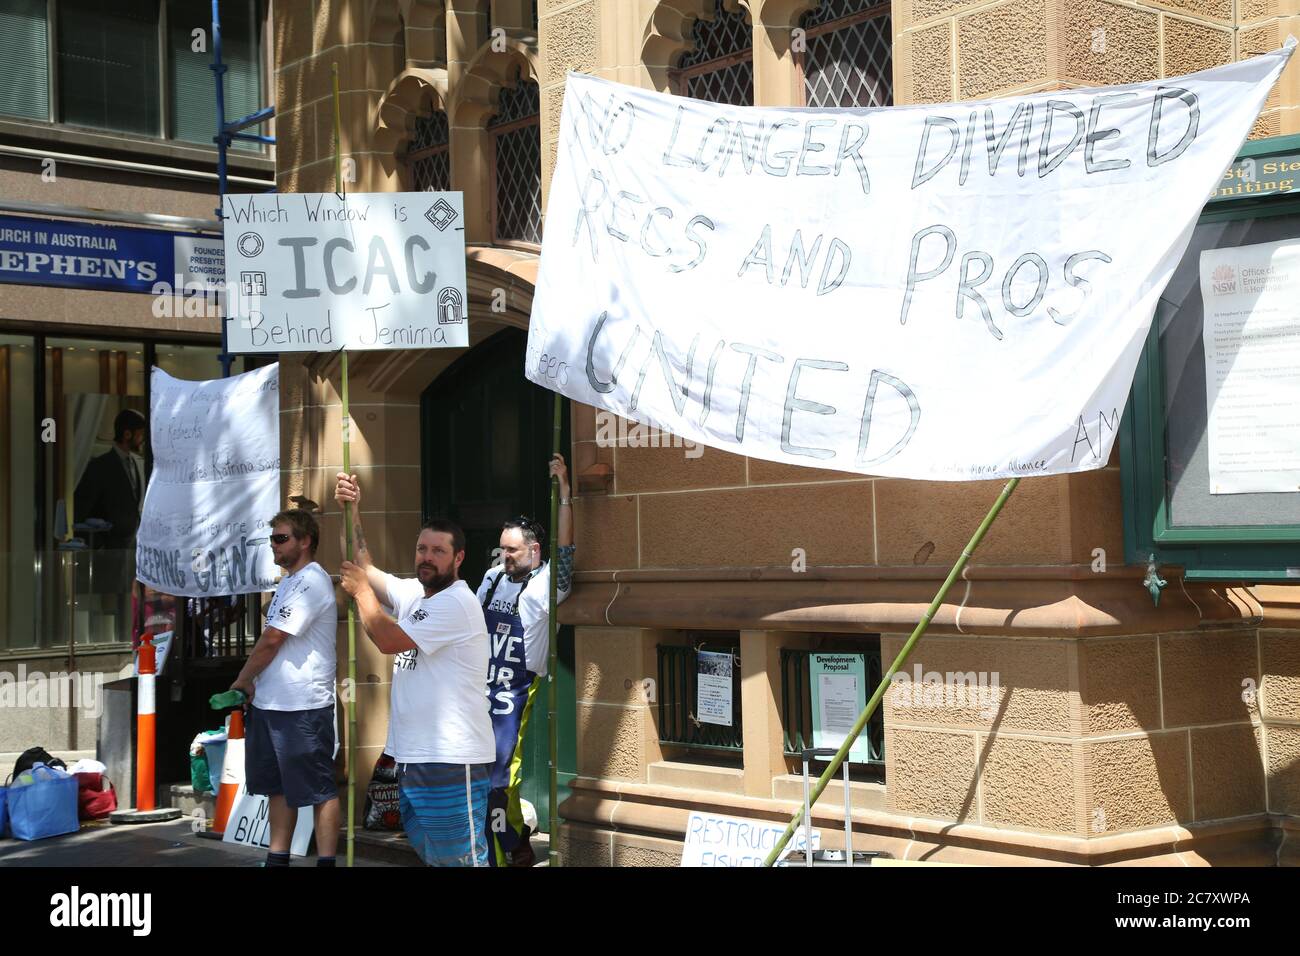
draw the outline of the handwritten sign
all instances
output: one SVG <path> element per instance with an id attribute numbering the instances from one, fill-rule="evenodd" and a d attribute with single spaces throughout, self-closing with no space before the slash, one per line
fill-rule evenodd
<path id="1" fill-rule="evenodd" d="M 146 492 L 137 541 L 137 579 L 166 594 L 200 597 L 254 593 L 273 589 L 279 574 L 269 544 L 269 520 L 280 508 L 280 476 L 278 364 L 229 378 L 198 382 L 176 379 L 160 369 L 153 369 L 150 425 L 154 467 Z"/>
<path id="2" fill-rule="evenodd" d="M 786 823 L 742 818 L 692 811 L 688 820 L 680 866 L 685 867 L 729 868 L 736 867 L 760 867 L 784 831 Z M 782 857 L 797 849 L 802 850 L 806 844 L 803 829 L 798 829 L 782 853 Z M 820 832 L 813 829 L 811 838 L 813 849 L 820 849 Z"/>
<path id="3" fill-rule="evenodd" d="M 224 199 L 229 349 L 237 353 L 462 347 L 468 345 L 468 329 L 463 206 L 460 192 L 228 195 Z"/>
<path id="4" fill-rule="evenodd" d="M 248 793 L 245 784 L 241 782 L 221 842 L 232 843 L 269 849 L 270 842 L 269 800 L 267 796 Z M 306 856 L 314 826 L 314 811 L 312 807 L 302 807 L 298 810 L 290 848 L 291 855 Z"/>
<path id="5" fill-rule="evenodd" d="M 924 479 L 965 480 L 1085 471 L 1106 465 L 1155 304 L 1181 256 L 1206 197 L 1233 159 L 1292 51 L 1292 47 L 1190 76 L 1115 88 L 1057 91 L 981 102 L 889 109 L 793 109 L 736 107 L 681 98 L 569 73 L 526 362 L 530 381 L 688 440 L 749 456 L 851 472 Z"/>

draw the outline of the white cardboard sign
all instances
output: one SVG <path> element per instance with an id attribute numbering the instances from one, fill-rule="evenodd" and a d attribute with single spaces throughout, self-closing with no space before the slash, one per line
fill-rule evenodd
<path id="1" fill-rule="evenodd" d="M 761 867 L 766 857 L 775 846 L 787 825 L 783 823 L 692 811 L 688 820 L 681 863 L 682 867 L 728 868 L 739 867 Z M 805 845 L 804 830 L 798 828 L 782 852 L 782 857 L 796 849 L 802 849 Z M 820 848 L 820 832 L 813 828 L 811 840 L 814 851 Z"/>
<path id="2" fill-rule="evenodd" d="M 229 350 L 233 353 L 285 352 L 454 347 L 468 346 L 468 315 L 462 194 L 458 192 L 227 195 L 223 201 Z"/>
<path id="3" fill-rule="evenodd" d="M 247 793 L 245 784 L 241 783 L 223 835 L 223 842 L 259 847 L 269 850 L 270 840 L 269 801 L 266 796 Z M 314 812 L 312 807 L 303 807 L 299 809 L 291 844 L 290 851 L 293 856 L 306 856 L 314 826 Z"/>

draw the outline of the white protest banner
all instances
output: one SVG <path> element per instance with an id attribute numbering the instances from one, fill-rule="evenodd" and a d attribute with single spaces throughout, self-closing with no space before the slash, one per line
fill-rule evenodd
<path id="1" fill-rule="evenodd" d="M 1300 242 L 1284 241 L 1202 251 L 1199 262 L 1200 284 L 1204 308 L 1203 336 L 1206 374 L 1209 493 L 1300 492 Z"/>
<path id="2" fill-rule="evenodd" d="M 526 376 L 536 384 L 689 440 L 753 457 L 860 473 L 923 479 L 964 480 L 1075 472 L 1105 466 L 1155 305 L 1184 250 L 1204 202 L 1238 151 L 1295 44 L 1286 49 L 1185 77 L 1097 90 L 1068 90 L 968 103 L 883 109 L 745 108 L 691 100 L 572 73 L 568 76 L 540 270 L 530 323 Z"/>
<path id="3" fill-rule="evenodd" d="M 267 796 L 248 793 L 245 783 L 240 783 L 221 842 L 258 847 L 269 850 L 270 840 L 269 803 Z M 295 856 L 306 856 L 314 826 L 314 811 L 312 807 L 300 807 L 291 839 L 290 853 Z"/>
<path id="4" fill-rule="evenodd" d="M 146 491 L 137 541 L 136 579 L 165 594 L 199 597 L 253 593 L 272 589 L 279 575 L 269 544 L 267 521 L 280 509 L 280 475 L 278 363 L 230 378 L 198 382 L 177 379 L 156 368 L 152 371 L 150 424 L 154 466 Z"/>
<path id="5" fill-rule="evenodd" d="M 226 263 L 229 350 L 233 353 L 282 352 L 459 347 L 469 345 L 462 194 L 450 192 L 227 195 L 223 204 Z"/>
<path id="6" fill-rule="evenodd" d="M 785 828 L 784 823 L 733 817 L 717 814 L 692 811 L 688 819 L 680 867 L 730 868 L 735 867 L 761 867 L 766 856 L 777 843 Z M 802 850 L 805 845 L 804 831 L 800 827 L 782 853 L 782 857 L 796 849 Z M 820 832 L 812 828 L 811 842 L 814 850 L 820 849 Z"/>

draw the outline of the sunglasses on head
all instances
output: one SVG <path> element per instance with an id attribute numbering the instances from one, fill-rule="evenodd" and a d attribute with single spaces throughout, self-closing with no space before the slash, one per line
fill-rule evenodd
<path id="1" fill-rule="evenodd" d="M 521 515 L 506 522 L 507 526 L 523 528 L 529 531 L 535 536 L 540 538 L 543 534 L 542 526 L 531 518 Z"/>
<path id="2" fill-rule="evenodd" d="M 291 534 L 272 534 L 269 539 L 276 544 L 284 544 L 295 536 Z"/>

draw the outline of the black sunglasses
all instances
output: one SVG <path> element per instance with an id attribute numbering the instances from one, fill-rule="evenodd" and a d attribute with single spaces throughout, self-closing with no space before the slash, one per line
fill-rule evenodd
<path id="1" fill-rule="evenodd" d="M 520 515 L 518 517 L 507 520 L 503 525 L 508 528 L 513 527 L 522 528 L 527 530 L 540 540 L 544 535 L 544 529 L 540 523 L 527 516 Z"/>
<path id="2" fill-rule="evenodd" d="M 269 539 L 276 544 L 283 544 L 295 536 L 291 534 L 272 534 Z"/>

